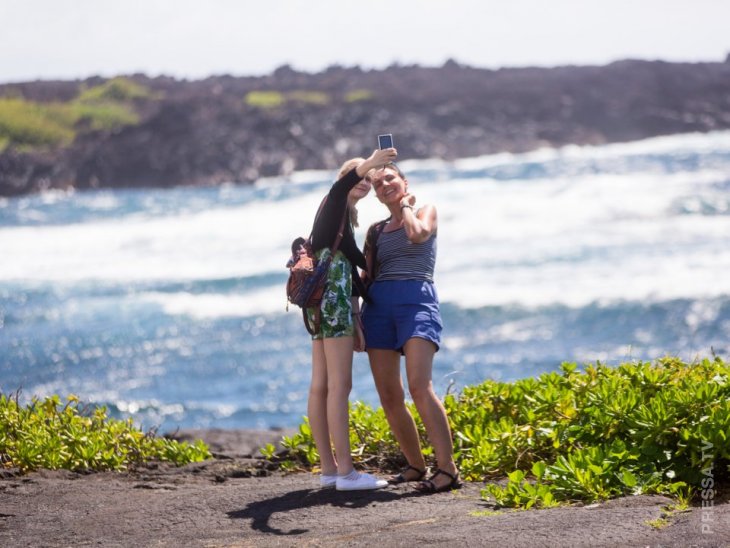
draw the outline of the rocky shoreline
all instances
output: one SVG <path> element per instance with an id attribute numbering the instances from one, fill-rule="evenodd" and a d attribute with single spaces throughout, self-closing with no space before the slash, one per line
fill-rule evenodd
<path id="1" fill-rule="evenodd" d="M 176 438 L 202 437 L 214 449 L 215 459 L 186 466 L 153 465 L 122 473 L 109 472 L 84 474 L 62 471 L 39 471 L 23 476 L 8 474 L 0 475 L 0 543 L 4 546 L 301 546 L 431 546 L 573 546 L 577 547 L 624 546 L 726 546 L 730 541 L 730 503 L 726 496 L 714 501 L 711 511 L 698 505 L 682 511 L 670 511 L 670 498 L 641 495 L 592 504 L 515 512 L 497 508 L 480 497 L 480 483 L 467 483 L 462 490 L 434 495 L 420 495 L 409 485 L 390 486 L 384 490 L 346 493 L 318 488 L 315 477 L 308 473 L 284 474 L 266 469 L 254 454 L 263 443 L 276 443 L 284 432 L 199 430 L 176 433 Z"/>
<path id="2" fill-rule="evenodd" d="M 135 122 L 100 130 L 82 116 L 73 128 L 73 141 L 51 146 L 31 145 L 3 136 L 3 120 L 0 116 L 0 196 L 15 196 L 51 188 L 105 188 L 250 183 L 261 177 L 287 175 L 298 169 L 333 169 L 346 157 L 367 154 L 376 144 L 377 133 L 393 133 L 401 158 L 461 158 L 505 151 L 518 152 L 568 144 L 603 144 L 685 132 L 704 132 L 730 128 L 730 59 L 723 63 L 670 63 L 659 61 L 622 61 L 603 66 L 577 66 L 488 70 L 463 66 L 449 60 L 443 67 L 393 66 L 383 70 L 332 67 L 318 74 L 301 73 L 284 66 L 265 77 L 219 76 L 197 81 L 135 75 L 124 78 L 146 92 L 127 97 L 102 96 L 109 105 L 131 109 Z M 69 104 L 85 92 L 108 84 L 109 80 L 93 78 L 82 81 L 44 81 L 0 85 L 0 99 L 13 98 L 42 111 L 43 105 Z"/>

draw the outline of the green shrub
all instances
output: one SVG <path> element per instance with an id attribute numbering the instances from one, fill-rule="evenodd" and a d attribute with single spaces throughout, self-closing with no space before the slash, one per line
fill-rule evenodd
<path id="1" fill-rule="evenodd" d="M 80 408 L 77 396 L 69 396 L 66 404 L 62 405 L 60 398 L 55 395 L 40 401 L 34 398 L 28 406 L 19 405 L 17 396 L 13 398 L 0 394 L 0 466 L 18 468 L 24 472 L 41 468 L 51 469 L 86 470 L 120 470 L 149 461 L 166 461 L 178 465 L 205 460 L 211 456 L 206 445 L 201 441 L 191 444 L 158 437 L 152 432 L 144 433 L 135 427 L 131 419 L 123 421 L 107 418 L 106 407 Z"/>
<path id="2" fill-rule="evenodd" d="M 284 93 L 271 90 L 261 90 L 248 92 L 244 98 L 244 104 L 252 107 L 264 109 L 271 109 L 279 107 L 288 102 L 316 105 L 326 105 L 331 102 L 331 98 L 327 93 L 318 91 L 306 90 L 296 90 Z"/>
<path id="3" fill-rule="evenodd" d="M 344 99 L 346 103 L 351 103 L 370 100 L 374 98 L 374 94 L 372 91 L 365 89 L 358 89 L 347 92 Z"/>
<path id="4" fill-rule="evenodd" d="M 0 98 L 0 138 L 12 143 L 22 146 L 52 146 L 71 143 L 75 136 L 74 125 L 76 118 L 66 105 L 55 103 L 44 104 L 31 102 L 16 98 Z"/>
<path id="5" fill-rule="evenodd" d="M 274 91 L 251 91 L 245 96 L 244 101 L 248 106 L 267 109 L 277 107 L 281 105 L 286 101 L 282 93 Z"/>
<path id="6" fill-rule="evenodd" d="M 43 147 L 68 146 L 80 131 L 91 130 L 112 130 L 139 123 L 139 117 L 130 101 L 142 98 L 148 99 L 158 97 L 144 87 L 124 78 L 116 78 L 94 87 L 81 91 L 78 97 L 69 102 L 40 103 L 26 100 L 20 97 L 0 97 L 0 150 L 12 145 L 25 149 Z"/>
<path id="7" fill-rule="evenodd" d="M 118 77 L 107 81 L 103 84 L 86 89 L 84 88 L 76 100 L 82 103 L 128 102 L 137 99 L 142 99 L 153 98 L 154 94 L 149 89 L 126 78 Z"/>
<path id="8" fill-rule="evenodd" d="M 499 505 L 516 507 L 551 506 L 562 501 L 595 501 L 627 494 L 660 493 L 686 498 L 698 490 L 711 464 L 715 483 L 727 481 L 730 459 L 730 367 L 720 358 L 687 364 L 676 358 L 665 358 L 652 362 L 625 363 L 613 368 L 599 363 L 579 371 L 576 364 L 563 363 L 559 371 L 508 383 L 489 380 L 463 389 L 460 395 L 448 395 L 444 400 L 453 432 L 455 457 L 463 478 L 476 482 L 507 476 L 506 485 L 488 484 L 481 493 L 496 500 Z M 402 459 L 381 409 L 374 410 L 360 403 L 351 407 L 351 439 L 355 461 L 395 469 Z M 319 459 L 306 422 L 296 436 L 283 440 L 289 451 L 289 465 L 313 466 Z M 421 422 L 417 420 L 424 447 L 428 447 Z"/>
<path id="9" fill-rule="evenodd" d="M 302 103 L 320 105 L 325 105 L 330 102 L 330 98 L 327 93 L 316 91 L 296 90 L 289 93 L 287 96 L 290 101 L 298 102 Z"/>
<path id="10" fill-rule="evenodd" d="M 113 130 L 128 125 L 135 125 L 139 123 L 139 117 L 133 109 L 126 105 L 112 102 L 105 102 L 96 104 L 78 103 L 74 103 L 70 105 L 78 120 L 87 122 L 90 128 L 96 130 Z"/>

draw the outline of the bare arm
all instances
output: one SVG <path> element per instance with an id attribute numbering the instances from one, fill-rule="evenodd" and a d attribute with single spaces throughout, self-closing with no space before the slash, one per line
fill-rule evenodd
<path id="1" fill-rule="evenodd" d="M 381 167 L 395 160 L 397 156 L 397 152 L 395 148 L 391 148 L 387 149 L 377 149 L 363 162 L 356 167 L 357 174 L 360 178 L 364 178 L 367 173 L 372 169 Z"/>
<path id="2" fill-rule="evenodd" d="M 413 243 L 421 243 L 426 241 L 437 231 L 437 212 L 435 206 L 429 204 L 425 205 L 415 212 L 412 205 L 415 204 L 415 196 L 411 194 L 405 194 L 401 200 L 400 204 L 407 238 Z"/>

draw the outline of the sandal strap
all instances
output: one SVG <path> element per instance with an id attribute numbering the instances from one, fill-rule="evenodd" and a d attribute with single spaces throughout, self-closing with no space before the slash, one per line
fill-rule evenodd
<path id="1" fill-rule="evenodd" d="M 457 481 L 458 476 L 459 476 L 458 472 L 454 475 L 439 468 L 438 468 L 428 481 L 433 480 L 437 475 L 441 474 L 446 476 L 451 479 L 452 483 Z"/>
<path id="2" fill-rule="evenodd" d="M 421 470 L 409 464 L 406 465 L 399 473 L 388 480 L 390 484 L 396 484 L 405 483 L 409 481 L 421 481 L 425 475 L 427 470 Z M 413 478 L 410 480 L 406 479 L 406 475 L 409 470 L 412 470 L 417 473 L 417 477 Z"/>
<path id="3" fill-rule="evenodd" d="M 401 471 L 401 475 L 409 470 L 412 470 L 416 472 L 422 476 L 426 473 L 426 469 L 422 470 L 415 467 L 409 464 Z"/>

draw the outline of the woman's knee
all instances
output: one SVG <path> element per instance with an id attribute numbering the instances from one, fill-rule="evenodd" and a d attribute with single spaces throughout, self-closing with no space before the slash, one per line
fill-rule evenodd
<path id="1" fill-rule="evenodd" d="M 331 380 L 327 388 L 328 393 L 336 396 L 345 397 L 349 397 L 352 387 L 352 383 L 351 378 L 347 380 L 343 380 L 335 381 Z"/>
<path id="2" fill-rule="evenodd" d="M 309 395 L 310 399 L 326 399 L 328 394 L 328 387 L 326 382 L 314 382 L 310 384 Z"/>
<path id="3" fill-rule="evenodd" d="M 436 398 L 431 382 L 416 383 L 409 384 L 409 392 L 413 400 L 416 404 L 423 403 L 427 403 Z"/>
<path id="4" fill-rule="evenodd" d="M 405 407 L 405 395 L 403 389 L 399 386 L 397 387 L 389 388 L 379 388 L 378 391 L 381 404 L 386 413 L 400 409 L 401 407 Z"/>

